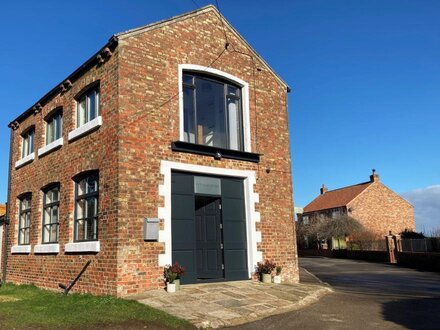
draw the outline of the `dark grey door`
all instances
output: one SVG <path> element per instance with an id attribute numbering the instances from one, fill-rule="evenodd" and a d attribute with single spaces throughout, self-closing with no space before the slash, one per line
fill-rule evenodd
<path id="1" fill-rule="evenodd" d="M 249 279 L 247 263 L 247 246 L 246 223 L 243 180 L 238 179 L 222 178 L 222 207 L 224 247 L 224 256 L 225 278 L 228 280 L 238 280 Z"/>
<path id="2" fill-rule="evenodd" d="M 246 224 L 243 179 L 217 178 L 221 180 L 221 191 L 218 196 L 195 194 L 194 174 L 173 172 L 172 177 L 172 262 L 179 262 L 187 270 L 180 283 L 196 283 L 201 280 L 216 279 L 234 280 L 249 279 L 247 263 L 247 245 Z"/>
<path id="3" fill-rule="evenodd" d="M 222 240 L 221 223 L 220 197 L 195 196 L 195 221 L 196 237 L 197 277 L 199 280 L 214 279 L 219 279 L 224 277 L 222 266 L 223 266 Z"/>

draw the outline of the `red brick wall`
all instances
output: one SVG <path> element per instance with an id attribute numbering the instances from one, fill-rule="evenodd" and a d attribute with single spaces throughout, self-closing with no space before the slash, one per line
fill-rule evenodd
<path id="1" fill-rule="evenodd" d="M 74 290 L 81 292 L 87 291 L 97 294 L 116 294 L 117 222 L 117 193 L 118 189 L 117 174 L 117 148 L 116 137 L 118 121 L 117 68 L 117 52 L 102 66 L 93 68 L 78 80 L 73 83 L 73 87 L 64 94 L 58 95 L 45 105 L 40 113 L 30 116 L 20 123 L 20 127 L 13 132 L 10 205 L 10 230 L 8 242 L 8 268 L 7 280 L 17 283 L 34 283 L 39 286 L 54 289 L 58 289 L 58 283 L 67 283 L 73 279 L 90 258 L 92 263 Z M 64 253 L 64 244 L 73 241 L 74 184 L 72 176 L 89 169 L 99 169 L 100 174 L 99 227 L 99 236 L 102 243 L 99 254 L 86 254 L 76 255 Z M 32 192 L 32 200 L 30 242 L 32 248 L 37 244 L 41 244 L 42 228 L 42 201 L 43 195 L 41 188 L 52 182 L 60 182 L 61 188 L 59 237 L 60 253 L 56 255 L 38 254 L 11 254 L 11 246 L 18 243 L 18 196 L 25 192 Z M 98 130 L 72 142 L 68 142 L 68 133 L 76 127 L 76 106 L 74 98 L 84 87 L 100 79 L 101 99 L 101 113 L 104 124 Z M 37 150 L 45 145 L 45 132 L 44 117 L 57 106 L 63 106 L 63 133 L 64 144 L 60 149 L 38 158 Z M 21 158 L 21 133 L 31 125 L 35 125 L 35 148 L 36 157 L 33 162 L 15 170 L 15 162 Z"/>
<path id="2" fill-rule="evenodd" d="M 262 215 L 256 229 L 262 232 L 262 241 L 257 248 L 263 252 L 263 258 L 271 259 L 282 266 L 285 281 L 298 281 L 291 178 L 286 87 L 255 57 L 253 66 L 251 57 L 232 51 L 232 47 L 242 52 L 251 53 L 250 49 L 228 29 L 228 36 L 231 46 L 225 51 L 225 37 L 215 10 L 204 10 L 198 15 L 119 40 L 118 50 L 107 63 L 91 70 L 73 85 L 72 89 L 44 106 L 43 113 L 27 118 L 14 133 L 13 163 L 19 158 L 20 132 L 30 125 L 36 124 L 37 148 L 42 146 L 42 116 L 59 104 L 64 106 L 64 147 L 17 170 L 12 169 L 11 217 L 12 225 L 10 246 L 17 241 L 17 209 L 16 196 L 25 191 L 33 191 L 31 245 L 40 243 L 42 196 L 40 188 L 50 182 L 60 181 L 62 197 L 60 208 L 60 240 L 61 250 L 58 255 L 9 255 L 8 279 L 20 283 L 31 283 L 55 289 L 59 282 L 68 282 L 89 258 L 94 261 L 75 290 L 112 294 L 121 296 L 163 286 L 162 269 L 158 264 L 158 255 L 164 251 L 163 243 L 144 242 L 142 235 L 144 217 L 158 217 L 158 208 L 163 206 L 164 200 L 159 195 L 158 186 L 164 182 L 160 170 L 160 161 L 164 160 L 217 167 L 255 171 L 258 175 L 254 191 L 260 194 L 257 209 Z M 227 159 L 215 160 L 211 157 L 171 151 L 171 142 L 179 138 L 178 65 L 184 63 L 208 66 L 229 73 L 249 83 L 250 97 L 251 151 L 262 154 L 260 164 Z M 100 200 L 99 231 L 101 250 L 97 255 L 64 255 L 64 243 L 73 241 L 73 185 L 72 176 L 86 169 L 100 169 Z M 99 130 L 71 143 L 67 142 L 67 133 L 74 128 L 74 96 L 82 87 L 97 79 L 101 79 L 101 111 L 104 123 Z"/>
<path id="3" fill-rule="evenodd" d="M 394 233 L 399 233 L 406 228 L 411 229 L 415 229 L 414 214 L 413 207 L 408 202 L 388 188 L 380 182 L 374 182 L 351 202 L 346 207 L 353 210 L 350 215 L 362 223 L 367 230 L 380 235 L 386 235 L 390 230 Z"/>
<path id="4" fill-rule="evenodd" d="M 160 171 L 160 161 L 165 160 L 218 167 L 257 171 L 258 175 L 256 190 L 260 197 L 258 209 L 261 214 L 261 221 L 256 228 L 262 231 L 262 242 L 259 246 L 264 258 L 272 259 L 283 266 L 286 279 L 294 282 L 298 279 L 294 228 L 287 111 L 286 106 L 286 88 L 255 58 L 256 65 L 264 70 L 254 71 L 250 57 L 226 50 L 219 59 L 219 54 L 224 50 L 225 38 L 216 14 L 211 12 L 137 35 L 120 41 L 120 105 L 122 130 L 120 160 L 120 181 L 121 196 L 125 196 L 120 205 L 120 211 L 124 216 L 119 229 L 119 266 L 120 272 L 118 293 L 122 295 L 157 287 L 163 284 L 162 268 L 158 266 L 157 254 L 163 251 L 162 243 L 147 243 L 142 240 L 142 218 L 157 216 L 158 207 L 163 206 L 163 199 L 159 196 L 158 187 L 163 181 Z M 171 151 L 171 142 L 179 138 L 178 64 L 193 64 L 208 66 L 217 58 L 211 67 L 228 73 L 248 82 L 250 86 L 250 112 L 252 151 L 263 154 L 260 164 L 225 159 L 215 160 L 211 157 L 181 153 Z M 249 49 L 228 30 L 229 43 L 242 52 L 250 53 Z M 269 174 L 264 170 L 269 167 L 273 170 Z"/>

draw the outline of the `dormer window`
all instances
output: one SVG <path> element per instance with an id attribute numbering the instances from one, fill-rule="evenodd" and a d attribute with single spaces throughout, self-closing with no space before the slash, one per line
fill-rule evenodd
<path id="1" fill-rule="evenodd" d="M 35 132 L 34 128 L 32 128 L 28 130 L 22 135 L 22 158 L 24 158 L 34 153 L 34 138 Z"/>
<path id="2" fill-rule="evenodd" d="M 79 97 L 77 101 L 77 127 L 80 127 L 89 122 L 93 120 L 99 116 L 100 107 L 99 104 L 100 95 L 99 86 L 94 86 L 96 87 L 91 88 Z"/>
<path id="3" fill-rule="evenodd" d="M 230 82 L 213 76 L 200 73 L 184 72 L 182 77 L 183 91 L 184 141 L 186 142 L 216 147 L 226 149 L 244 151 L 242 100 L 242 92 L 241 87 Z"/>
<path id="4" fill-rule="evenodd" d="M 60 111 L 56 111 L 55 113 L 49 116 L 46 120 L 46 145 L 47 145 L 61 138 L 62 134 L 62 112 Z"/>

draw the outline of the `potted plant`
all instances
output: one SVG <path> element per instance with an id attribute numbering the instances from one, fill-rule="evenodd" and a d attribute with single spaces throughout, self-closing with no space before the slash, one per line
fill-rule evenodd
<path id="1" fill-rule="evenodd" d="M 275 269 L 276 265 L 275 263 L 267 259 L 264 263 L 258 262 L 257 267 L 257 272 L 260 276 L 262 282 L 265 283 L 271 283 L 272 281 L 271 274 L 274 269 Z"/>
<path id="2" fill-rule="evenodd" d="M 176 286 L 175 281 L 177 277 L 177 272 L 176 274 L 173 270 L 173 266 L 169 265 L 166 265 L 164 269 L 164 275 L 166 282 L 166 288 L 168 293 L 172 293 L 176 292 Z"/>
<path id="3" fill-rule="evenodd" d="M 281 275 L 282 267 L 280 266 L 276 266 L 276 274 L 273 279 L 273 282 L 276 284 L 280 284 L 281 282 Z"/>
<path id="4" fill-rule="evenodd" d="M 176 287 L 176 291 L 180 290 L 180 280 L 182 276 L 183 276 L 185 272 L 185 268 L 181 266 L 178 262 L 176 262 L 171 266 L 171 270 L 175 275 L 176 273 L 176 279 L 175 277 L 174 283 Z"/>

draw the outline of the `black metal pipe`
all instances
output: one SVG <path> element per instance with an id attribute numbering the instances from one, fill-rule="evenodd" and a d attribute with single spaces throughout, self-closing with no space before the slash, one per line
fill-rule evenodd
<path id="1" fill-rule="evenodd" d="M 4 241 L 5 239 L 4 246 L 3 257 L 2 278 L 2 282 L 6 284 L 7 268 L 8 246 L 8 238 L 10 219 L 10 205 L 11 205 L 10 201 L 11 179 L 12 157 L 13 134 L 13 130 L 11 128 L 10 133 L 10 139 L 9 156 L 8 177 L 8 181 L 6 209 L 4 224 Z"/>

